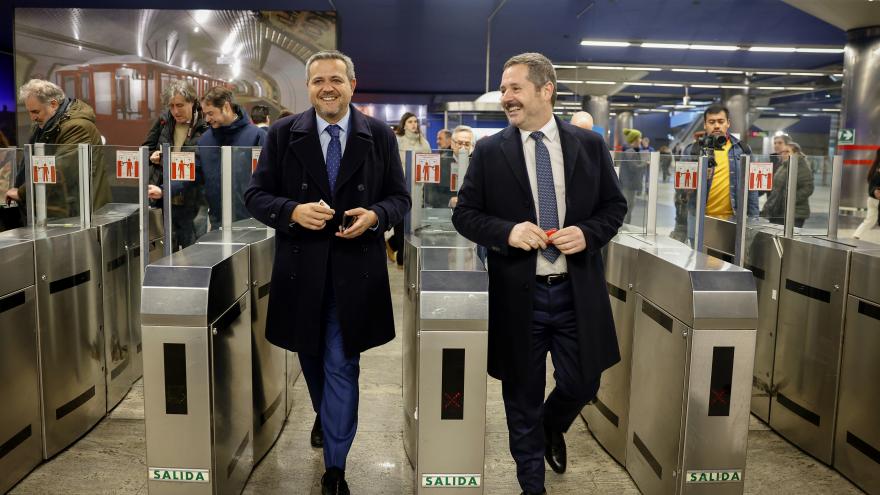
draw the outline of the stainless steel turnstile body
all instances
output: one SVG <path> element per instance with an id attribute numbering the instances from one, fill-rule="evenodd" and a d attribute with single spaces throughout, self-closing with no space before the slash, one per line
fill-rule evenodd
<path id="1" fill-rule="evenodd" d="M 145 411 L 149 492 L 154 495 L 177 494 L 240 494 L 253 466 L 252 377 L 250 290 L 248 279 L 249 263 L 248 246 L 229 244 L 218 245 L 196 244 L 150 265 L 145 272 L 142 299 Z"/>
<path id="2" fill-rule="evenodd" d="M 636 287 L 636 309 L 626 466 L 640 490 L 646 494 L 742 494 L 746 456 L 751 381 L 757 320 L 757 301 L 753 276 L 747 271 L 690 249 L 661 249 L 641 250 L 638 254 L 638 281 Z"/>
<path id="3" fill-rule="evenodd" d="M 482 263 L 476 256 L 474 245 L 453 234 L 407 236 L 405 247 L 405 298 L 403 342 L 404 447 L 414 469 L 416 494 L 442 493 L 445 488 L 455 488 L 458 494 L 483 494 L 485 438 L 488 295 L 488 278 Z"/>
<path id="4" fill-rule="evenodd" d="M 658 246 L 686 248 L 685 245 L 664 236 L 633 234 L 623 234 L 617 236 L 609 243 L 604 251 L 606 281 L 614 319 L 621 361 L 603 372 L 600 387 L 595 400 L 583 409 L 582 414 L 590 430 L 602 446 L 622 465 L 626 465 L 626 453 L 629 407 L 633 330 L 636 307 L 634 291 L 638 274 L 637 263 L 639 250 Z"/>
<path id="5" fill-rule="evenodd" d="M 136 381 L 143 375 L 143 353 L 141 323 L 141 296 L 143 272 L 141 257 L 140 219 L 137 213 L 128 217 L 127 225 L 129 244 L 128 248 L 129 258 L 129 301 L 131 338 L 134 357 L 132 364 L 132 375 Z M 164 229 L 161 209 L 150 209 L 148 215 L 149 241 L 148 256 L 151 263 L 156 261 L 163 256 L 164 246 Z"/>
<path id="6" fill-rule="evenodd" d="M 857 251 L 852 254 L 849 289 L 846 313 L 845 336 L 842 355 L 839 396 L 839 405 L 835 437 L 834 467 L 870 494 L 880 494 L 880 384 L 880 360 L 877 355 L 880 348 L 880 250 L 867 251 Z"/>
<path id="7" fill-rule="evenodd" d="M 253 381 L 253 403 L 254 457 L 255 463 L 264 457 L 276 440 L 282 429 L 286 415 L 286 351 L 266 341 L 266 325 L 275 242 L 274 231 L 266 228 L 255 229 L 210 232 L 197 241 L 201 244 L 236 244 L 249 246 L 249 276 L 251 287 L 251 314 Z"/>
<path id="8" fill-rule="evenodd" d="M 3 239 L 0 243 L 0 269 L 4 275 L 0 279 L 0 397 L 4 397 L 4 403 L 0 410 L 0 493 L 5 493 L 42 461 L 42 434 L 40 402 L 39 364 L 37 350 L 36 290 L 34 282 L 34 241 Z"/>
<path id="9" fill-rule="evenodd" d="M 0 234 L 0 239 L 33 239 L 34 245 L 38 316 L 38 337 L 41 371 L 42 414 L 44 435 L 43 455 L 48 459 L 71 444 L 99 421 L 106 413 L 106 402 L 104 366 L 103 308 L 100 284 L 101 279 L 100 250 L 96 230 L 62 227 L 13 229 Z"/>
<path id="10" fill-rule="evenodd" d="M 709 216 L 705 216 L 704 227 L 704 249 L 705 253 L 729 263 L 734 261 L 736 238 L 736 223 L 732 221 Z"/>
<path id="11" fill-rule="evenodd" d="M 775 393 L 773 373 L 776 345 L 776 333 L 782 261 L 781 231 L 772 227 L 754 228 L 747 229 L 746 250 L 744 258 L 744 267 L 752 272 L 755 279 L 758 301 L 758 323 L 756 341 L 755 361 L 753 377 L 751 412 L 764 421 L 769 423 L 771 398 Z"/>
<path id="12" fill-rule="evenodd" d="M 792 239 L 781 238 L 783 253 L 774 373 L 775 394 L 770 408 L 770 424 L 773 429 L 804 450 L 828 465 L 832 463 L 835 418 L 837 409 L 840 360 L 851 253 L 861 244 L 845 243 L 824 238 L 798 237 Z"/>

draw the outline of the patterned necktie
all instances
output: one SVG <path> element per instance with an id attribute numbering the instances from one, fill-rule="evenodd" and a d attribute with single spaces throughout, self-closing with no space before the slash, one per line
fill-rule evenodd
<path id="1" fill-rule="evenodd" d="M 341 130 L 340 126 L 333 124 L 325 128 L 331 137 L 331 139 L 327 149 L 326 158 L 325 158 L 331 193 L 334 194 L 336 181 L 340 167 L 342 158 L 341 143 L 339 138 L 339 134 Z"/>
<path id="2" fill-rule="evenodd" d="M 539 210 L 539 227 L 545 231 L 559 227 L 558 213 L 553 176 L 549 152 L 543 142 L 544 135 L 541 131 L 531 132 L 530 136 L 535 142 L 535 152 Z M 541 253 L 550 263 L 554 263 L 561 253 L 555 246 L 550 245 Z"/>

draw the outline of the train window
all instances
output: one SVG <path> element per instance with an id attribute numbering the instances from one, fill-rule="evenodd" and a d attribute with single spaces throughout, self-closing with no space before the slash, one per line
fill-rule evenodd
<path id="1" fill-rule="evenodd" d="M 112 115 L 111 88 L 111 74 L 108 72 L 95 72 L 93 76 L 93 80 L 95 88 L 95 110 L 98 115 Z"/>
<path id="2" fill-rule="evenodd" d="M 70 97 L 77 97 L 76 84 L 76 77 L 73 75 L 64 75 L 63 78 L 62 87 L 65 94 Z"/>
<path id="3" fill-rule="evenodd" d="M 156 72 L 151 70 L 147 72 L 147 93 L 149 118 L 153 118 L 158 115 L 157 100 L 158 91 L 157 89 Z"/>
<path id="4" fill-rule="evenodd" d="M 84 101 L 91 102 L 90 87 L 89 81 L 89 77 L 88 73 L 80 74 L 80 93 L 81 97 Z"/>

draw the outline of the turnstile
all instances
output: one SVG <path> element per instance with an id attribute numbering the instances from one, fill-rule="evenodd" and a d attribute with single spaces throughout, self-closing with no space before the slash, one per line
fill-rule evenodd
<path id="1" fill-rule="evenodd" d="M 867 244 L 854 241 L 843 242 L 825 238 L 803 237 L 781 238 L 783 253 L 774 373 L 775 392 L 770 409 L 770 426 L 793 443 L 826 464 L 832 464 L 835 418 L 837 409 L 840 360 L 851 255 L 852 251 Z"/>
<path id="2" fill-rule="evenodd" d="M 105 350 L 105 372 L 107 405 L 107 411 L 113 409 L 125 396 L 136 379 L 132 365 L 135 358 L 134 349 L 132 344 L 129 293 L 129 240 L 128 217 L 137 213 L 139 205 L 111 203 L 96 211 L 92 219 L 92 228 L 96 230 L 101 253 L 100 272 L 100 283 L 102 291 Z"/>
<path id="3" fill-rule="evenodd" d="M 275 246 L 274 230 L 263 228 L 249 228 L 245 230 L 219 231 L 211 231 L 197 240 L 201 244 L 236 244 L 249 246 L 249 269 L 251 289 L 251 315 L 253 379 L 252 383 L 253 395 L 253 446 L 255 463 L 262 459 L 274 443 L 282 429 L 286 415 L 286 351 L 266 341 L 266 321 L 271 283 L 270 284 Z"/>
<path id="4" fill-rule="evenodd" d="M 253 466 L 252 377 L 250 290 L 248 279 L 249 261 L 248 246 L 232 244 L 196 244 L 151 264 L 145 272 L 142 299 L 145 412 L 148 474 L 148 489 L 151 494 L 237 494 L 241 492 Z"/>
<path id="5" fill-rule="evenodd" d="M 582 414 L 590 430 L 602 446 L 622 465 L 626 465 L 626 453 L 629 407 L 633 328 L 636 309 L 634 289 L 638 275 L 637 262 L 639 249 L 660 246 L 686 248 L 684 244 L 663 236 L 635 234 L 621 234 L 612 239 L 604 250 L 606 283 L 615 324 L 621 361 L 603 372 L 600 387 L 594 400 L 583 409 Z"/>
<path id="6" fill-rule="evenodd" d="M 0 397 L 4 397 L 4 405 L 0 409 L 0 493 L 5 493 L 42 461 L 42 434 L 40 402 L 39 364 L 37 352 L 36 290 L 34 282 L 34 242 L 29 240 L 1 239 L 0 244 L 0 264 L 3 274 L 0 278 Z"/>
<path id="7" fill-rule="evenodd" d="M 103 307 L 100 284 L 101 276 L 100 248 L 96 230 L 65 227 L 32 228 L 26 227 L 0 233 L 0 239 L 21 239 L 32 240 L 34 244 L 38 318 L 38 340 L 41 370 L 40 379 L 43 428 L 43 456 L 48 459 L 67 447 L 97 423 L 106 413 L 106 402 L 104 366 Z"/>
<path id="8" fill-rule="evenodd" d="M 880 250 L 853 252 L 851 262 L 849 292 L 846 313 L 845 337 L 843 347 L 840 379 L 839 402 L 835 439 L 834 467 L 870 494 L 880 494 L 880 386 L 880 361 L 877 354 L 880 349 Z"/>
<path id="9" fill-rule="evenodd" d="M 455 488 L 457 493 L 482 495 L 485 445 L 488 291 L 488 277 L 482 262 L 477 258 L 474 245 L 455 234 L 416 234 L 407 237 L 405 247 L 405 298 L 403 340 L 404 448 L 414 469 L 415 492 L 420 494 L 443 493 L 445 488 Z"/>
<path id="10" fill-rule="evenodd" d="M 131 339 L 134 356 L 132 363 L 132 375 L 136 381 L 143 375 L 143 353 L 141 322 L 141 296 L 143 272 L 143 265 L 141 259 L 140 219 L 136 213 L 128 217 L 126 225 L 129 240 L 128 251 L 129 286 L 129 300 Z M 164 229 L 162 220 L 162 210 L 157 208 L 151 208 L 148 213 L 149 246 L 147 251 L 150 263 L 162 258 L 164 250 Z"/>
<path id="11" fill-rule="evenodd" d="M 729 263 L 733 263 L 735 254 L 736 234 L 736 223 L 730 220 L 708 216 L 704 216 L 704 252 L 709 255 L 717 258 Z"/>
<path id="12" fill-rule="evenodd" d="M 655 248 L 638 252 L 638 277 L 635 300 L 636 306 L 626 467 L 639 489 L 646 494 L 742 494 L 749 418 L 750 389 L 757 322 L 757 301 L 753 276 L 748 271 L 689 249 Z"/>

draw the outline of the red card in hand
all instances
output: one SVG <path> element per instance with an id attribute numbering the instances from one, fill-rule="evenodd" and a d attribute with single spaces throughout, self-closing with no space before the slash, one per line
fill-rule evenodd
<path id="1" fill-rule="evenodd" d="M 545 234 L 549 237 L 556 233 L 558 230 L 557 228 L 553 228 L 546 231 L 545 230 Z M 553 242 L 548 239 L 548 244 L 553 244 L 551 243 Z"/>

